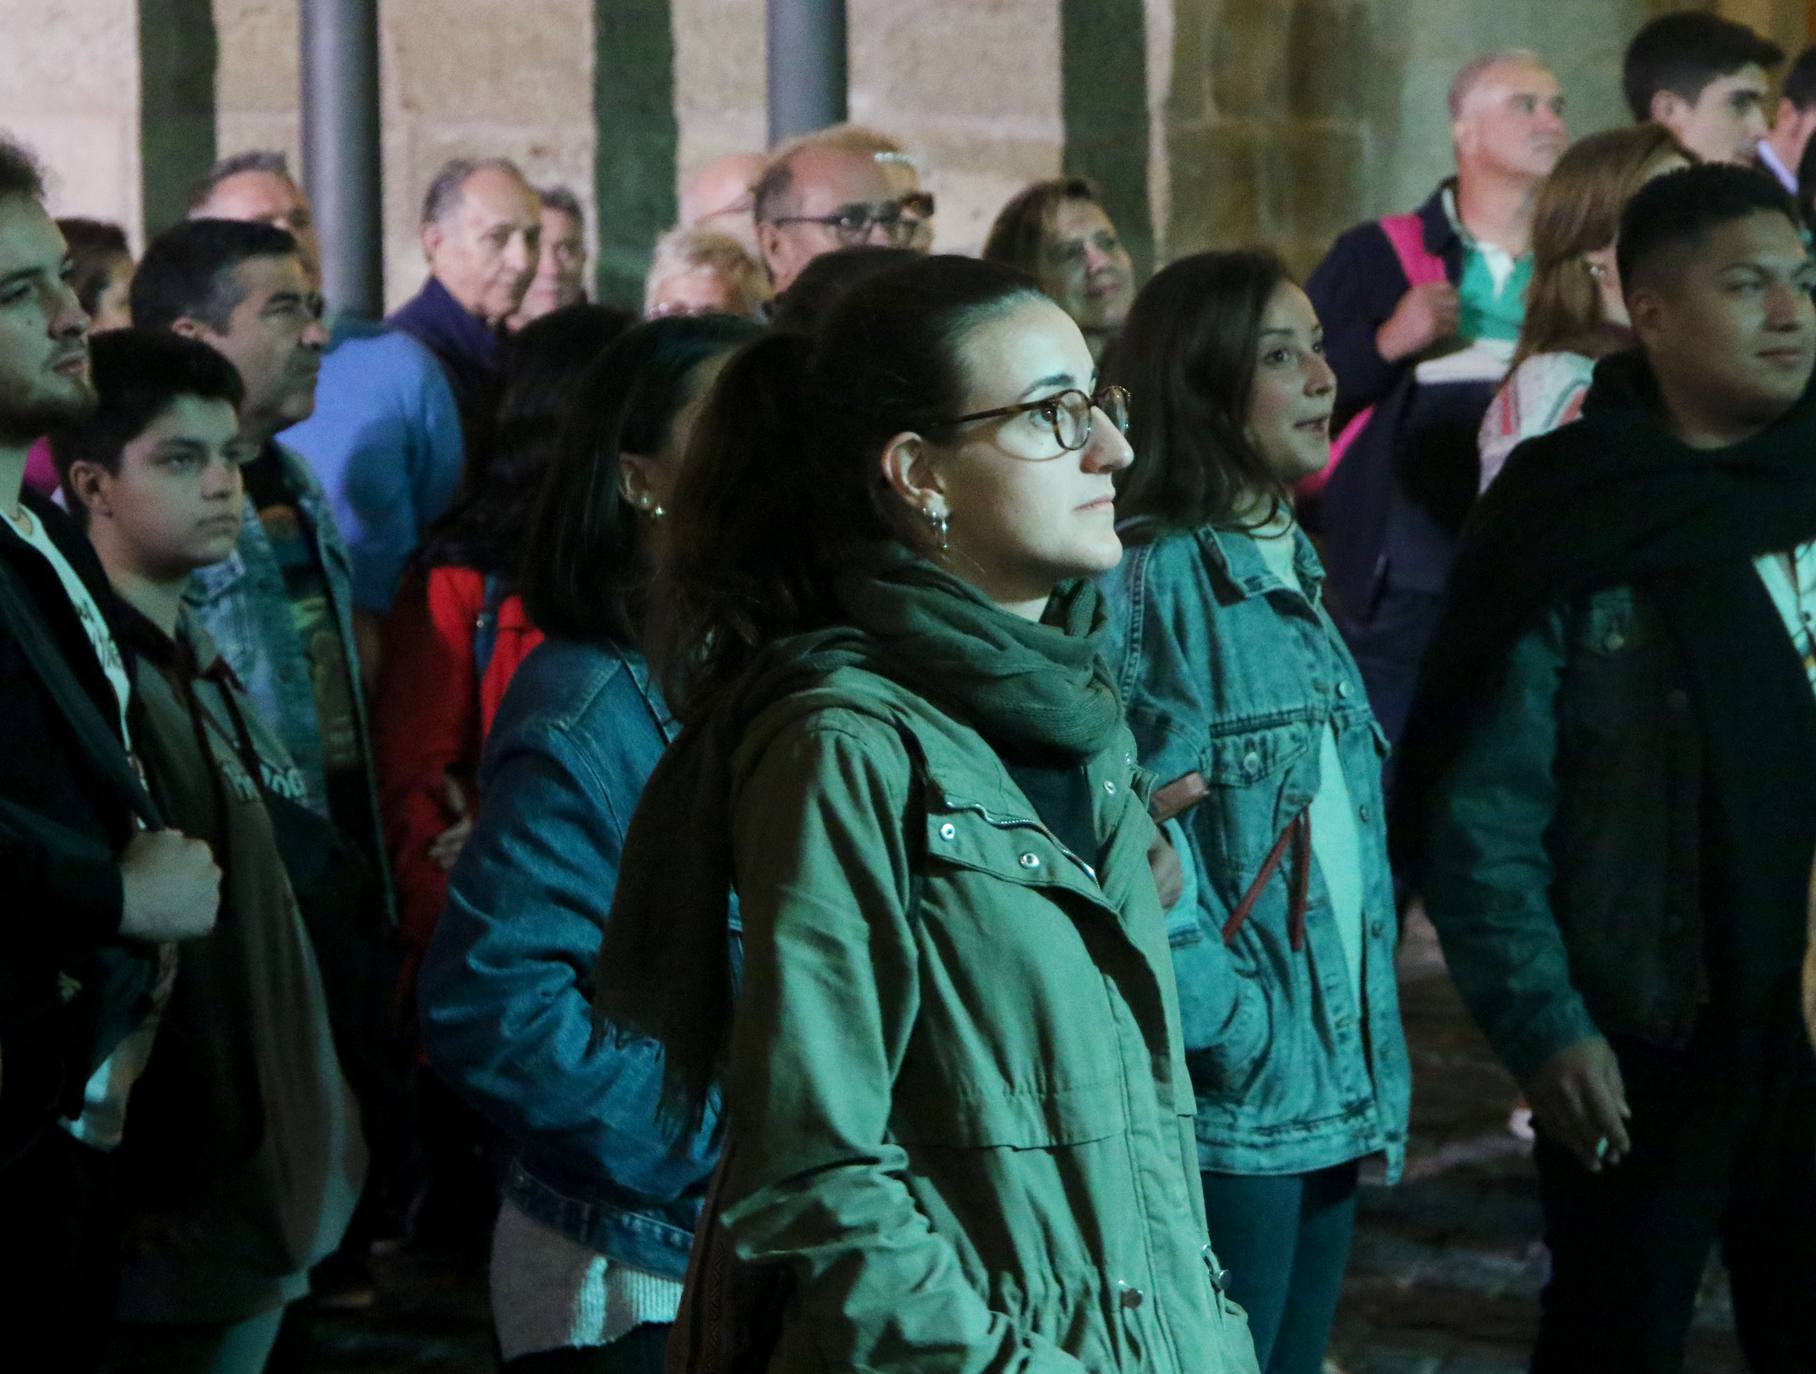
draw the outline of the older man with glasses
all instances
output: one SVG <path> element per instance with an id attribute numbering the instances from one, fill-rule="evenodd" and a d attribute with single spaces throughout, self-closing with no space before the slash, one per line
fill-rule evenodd
<path id="1" fill-rule="evenodd" d="M 772 156 L 754 185 L 754 212 L 759 250 L 777 293 L 786 290 L 807 263 L 827 252 L 867 245 L 905 247 L 927 252 L 932 243 L 934 198 L 920 188 L 916 166 L 895 141 L 860 126 L 845 124 L 821 130 L 781 145 Z"/>

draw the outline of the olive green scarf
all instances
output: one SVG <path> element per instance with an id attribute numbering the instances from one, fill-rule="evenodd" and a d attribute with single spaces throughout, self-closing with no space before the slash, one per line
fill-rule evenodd
<path id="1" fill-rule="evenodd" d="M 860 667 L 911 689 L 1003 749 L 1029 747 L 1083 759 L 1107 747 L 1121 719 L 1121 706 L 1100 655 L 1103 619 L 1095 586 L 1088 581 L 1064 584 L 1039 624 L 998 609 L 969 585 L 894 544 L 879 548 L 839 580 L 834 591 L 849 623 L 795 635 L 766 647 L 709 716 L 686 729 L 664 755 L 648 782 L 632 820 L 596 971 L 595 1003 L 602 1025 L 655 1038 L 665 1050 L 664 1104 L 669 1110 L 697 1119 L 722 1066 L 732 1009 L 728 901 L 732 886 L 731 761 L 748 727 L 766 707 L 815 686 L 837 669 Z"/>

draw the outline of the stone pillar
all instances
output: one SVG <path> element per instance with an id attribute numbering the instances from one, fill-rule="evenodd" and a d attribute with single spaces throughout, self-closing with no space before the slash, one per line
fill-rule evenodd
<path id="1" fill-rule="evenodd" d="M 675 89 L 676 47 L 667 0 L 595 0 L 594 13 L 596 56 L 592 94 L 593 121 L 598 134 L 593 186 L 600 221 L 596 276 L 598 297 L 603 301 L 639 309 L 653 241 L 677 218 L 676 173 L 679 135 Z"/>
<path id="2" fill-rule="evenodd" d="M 1099 185 L 1105 206 L 1134 259 L 1139 278 L 1153 268 L 1154 247 L 1153 202 L 1148 160 L 1149 128 L 1146 16 L 1143 0 L 1061 0 L 1063 171 L 1089 177 Z"/>
<path id="3" fill-rule="evenodd" d="M 138 22 L 141 97 L 140 106 L 142 201 L 143 224 L 148 238 L 186 217 L 189 189 L 208 171 L 215 159 L 215 74 L 217 54 L 214 20 L 210 0 L 140 0 Z"/>

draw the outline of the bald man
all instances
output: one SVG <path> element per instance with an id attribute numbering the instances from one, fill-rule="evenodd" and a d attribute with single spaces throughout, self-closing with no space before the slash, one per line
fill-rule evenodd
<path id="1" fill-rule="evenodd" d="M 929 251 L 932 239 L 933 198 L 920 189 L 917 168 L 896 140 L 857 125 L 844 124 L 813 132 L 777 148 L 755 184 L 753 209 L 759 252 L 777 293 L 784 292 L 803 268 L 816 257 L 845 247 L 890 246 Z"/>
<path id="2" fill-rule="evenodd" d="M 753 189 L 764 168 L 766 157 L 756 152 L 736 152 L 718 157 L 698 166 L 684 178 L 679 189 L 679 227 L 727 234 L 738 240 L 754 258 L 758 252 L 754 218 L 752 214 Z"/>
<path id="3" fill-rule="evenodd" d="M 1363 224 L 1344 233 L 1305 284 L 1326 331 L 1326 354 L 1339 379 L 1333 433 L 1339 436 L 1340 460 L 1307 509 L 1307 523 L 1324 538 L 1331 607 L 1362 671 L 1376 716 L 1391 739 L 1397 738 L 1449 570 L 1455 534 L 1479 486 L 1476 438 L 1482 416 L 1518 340 L 1531 268 L 1529 245 L 1535 193 L 1567 145 L 1563 93 L 1554 75 L 1529 51 L 1487 53 L 1464 66 L 1451 85 L 1448 107 L 1456 170 L 1417 212 Z"/>

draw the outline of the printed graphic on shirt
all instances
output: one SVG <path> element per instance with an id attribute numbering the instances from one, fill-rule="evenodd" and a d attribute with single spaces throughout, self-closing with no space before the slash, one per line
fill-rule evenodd
<path id="1" fill-rule="evenodd" d="M 361 763 L 351 674 L 327 592 L 326 581 L 305 531 L 302 516 L 294 504 L 282 502 L 260 507 L 259 518 L 283 576 L 293 622 L 309 666 L 326 772 L 359 768 Z"/>

